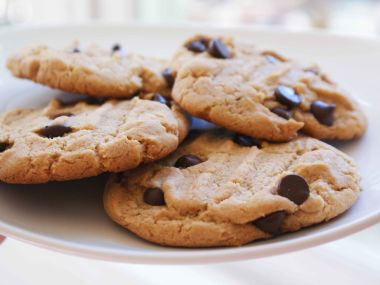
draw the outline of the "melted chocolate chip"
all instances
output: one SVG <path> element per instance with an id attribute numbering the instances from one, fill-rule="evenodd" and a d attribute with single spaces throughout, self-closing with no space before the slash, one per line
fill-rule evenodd
<path id="1" fill-rule="evenodd" d="M 80 102 L 82 102 L 93 105 L 100 105 L 104 103 L 107 99 L 108 98 L 100 97 L 92 97 L 84 95 L 74 94 L 68 94 L 64 93 L 56 98 L 60 103 L 61 106 L 71 106 L 75 105 Z"/>
<path id="2" fill-rule="evenodd" d="M 120 172 L 118 173 L 114 173 L 113 176 L 114 182 L 122 185 L 124 184 L 122 183 L 124 178 L 124 172 Z"/>
<path id="3" fill-rule="evenodd" d="M 71 106 L 83 101 L 84 101 L 85 96 L 77 95 L 68 95 L 64 94 L 64 95 L 56 97 L 56 98 L 59 102 L 61 106 Z"/>
<path id="4" fill-rule="evenodd" d="M 186 45 L 187 49 L 193 52 L 199 53 L 204 52 L 207 50 L 207 42 L 204 40 L 197 40 L 193 41 Z"/>
<path id="5" fill-rule="evenodd" d="M 74 116 L 74 114 L 69 112 L 64 112 L 66 113 L 60 113 L 49 116 L 50 119 L 54 119 L 62 116 L 66 116 L 71 117 L 69 116 Z"/>
<path id="6" fill-rule="evenodd" d="M 238 144 L 242 146 L 250 147 L 251 146 L 257 146 L 259 149 L 261 146 L 261 141 L 255 138 L 249 136 L 243 135 L 235 134 L 233 138 L 233 141 Z"/>
<path id="7" fill-rule="evenodd" d="M 175 162 L 175 167 L 180 168 L 186 168 L 199 164 L 203 162 L 200 158 L 194 155 L 190 154 L 188 155 L 184 155 L 177 159 L 176 164 Z"/>
<path id="8" fill-rule="evenodd" d="M 173 72 L 171 68 L 166 68 L 162 73 L 162 75 L 164 78 L 168 87 L 171 88 L 173 87 L 175 80 L 174 75 L 173 77 Z"/>
<path id="9" fill-rule="evenodd" d="M 202 119 L 195 117 L 191 117 L 191 130 L 201 130 L 206 131 L 214 129 L 218 128 L 217 127 L 216 125 L 212 123 Z"/>
<path id="10" fill-rule="evenodd" d="M 80 53 L 80 50 L 78 48 L 74 48 L 72 51 L 72 53 Z"/>
<path id="11" fill-rule="evenodd" d="M 267 233 L 272 235 L 276 235 L 281 234 L 282 230 L 282 225 L 283 221 L 287 215 L 285 211 L 277 211 L 266 216 L 258 219 L 253 222 L 253 224 L 261 230 Z"/>
<path id="12" fill-rule="evenodd" d="M 163 104 L 167 105 L 170 109 L 171 106 L 170 101 L 168 100 L 163 96 L 159 93 L 154 93 L 152 99 L 152 100 L 160 103 Z"/>
<path id="13" fill-rule="evenodd" d="M 106 102 L 109 98 L 101 97 L 88 97 L 84 102 L 88 103 L 86 104 L 97 105 L 101 105 Z"/>
<path id="14" fill-rule="evenodd" d="M 306 201 L 309 196 L 310 190 L 309 192 L 309 187 L 305 179 L 300 176 L 292 174 L 286 176 L 282 178 L 278 186 L 278 187 L 277 191 L 279 195 L 285 197 L 293 202 L 298 205 L 300 205 L 305 201 Z"/>
<path id="15" fill-rule="evenodd" d="M 3 152 L 8 149 L 12 147 L 12 144 L 8 142 L 0 142 L 0 152 Z"/>
<path id="16" fill-rule="evenodd" d="M 162 190 L 158 188 L 150 188 L 145 190 L 143 197 L 144 202 L 150 205 L 155 206 L 160 206 L 165 205 L 165 203 L 164 194 Z"/>
<path id="17" fill-rule="evenodd" d="M 225 59 L 229 58 L 230 56 L 230 52 L 227 46 L 219 39 L 213 39 L 210 43 L 208 50 L 209 54 L 216 58 Z"/>
<path id="18" fill-rule="evenodd" d="M 289 110 L 279 107 L 276 107 L 272 109 L 271 108 L 271 112 L 272 112 L 281 117 L 287 120 L 289 120 L 292 116 L 292 112 Z"/>
<path id="19" fill-rule="evenodd" d="M 114 44 L 111 49 L 113 54 L 115 52 L 116 52 L 121 50 L 122 48 L 120 44 Z"/>
<path id="20" fill-rule="evenodd" d="M 61 137 L 68 133 L 72 132 L 72 128 L 67 126 L 61 125 L 49 125 L 51 126 L 46 126 L 39 131 L 38 133 L 42 136 L 48 138 L 50 138 Z"/>
<path id="21" fill-rule="evenodd" d="M 302 100 L 300 96 L 296 93 L 294 89 L 283 85 L 281 85 L 275 90 L 275 94 L 276 100 L 290 108 L 296 107 L 300 105 Z"/>
<path id="22" fill-rule="evenodd" d="M 321 101 L 316 101 L 311 104 L 311 111 L 314 116 L 320 123 L 325 125 L 328 126 L 332 126 L 334 121 L 334 113 L 336 108 L 336 104 L 329 104 L 325 102 Z"/>

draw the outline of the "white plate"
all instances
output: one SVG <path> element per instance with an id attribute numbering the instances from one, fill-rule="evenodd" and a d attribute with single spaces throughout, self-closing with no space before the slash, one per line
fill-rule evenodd
<path id="1" fill-rule="evenodd" d="M 36 106 L 41 105 L 57 92 L 34 84 L 30 82 L 12 78 L 3 65 L 8 54 L 26 45 L 41 42 L 58 46 L 66 44 L 73 39 L 79 39 L 84 43 L 98 42 L 108 47 L 117 42 L 122 44 L 127 50 L 139 51 L 148 55 L 168 57 L 187 36 L 199 32 L 225 33 L 253 40 L 260 46 L 272 48 L 291 56 L 307 62 L 318 62 L 340 85 L 349 90 L 360 102 L 369 119 L 369 128 L 367 134 L 360 140 L 336 144 L 338 147 L 355 158 L 361 175 L 363 192 L 358 202 L 345 214 L 329 223 L 317 226 L 270 240 L 257 242 L 238 248 L 192 249 L 168 248 L 154 245 L 143 241 L 109 220 L 102 209 L 102 193 L 106 175 L 80 181 L 27 186 L 0 184 L 0 233 L 40 246 L 63 252 L 100 259 L 136 263 L 166 263 L 170 264 L 218 262 L 256 258 L 284 253 L 317 245 L 343 237 L 372 225 L 380 221 L 380 88 L 379 80 L 380 68 L 380 43 L 374 40 L 350 38 L 318 33 L 297 33 L 268 29 L 240 29 L 224 30 L 197 28 L 189 28 L 107 25 L 79 25 L 81 26 L 26 27 L 3 30 L 0 34 L 0 109 L 6 110 L 22 106 Z"/>

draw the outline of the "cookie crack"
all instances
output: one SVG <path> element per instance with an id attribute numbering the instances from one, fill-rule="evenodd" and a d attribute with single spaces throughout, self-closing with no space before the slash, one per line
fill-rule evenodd
<path id="1" fill-rule="evenodd" d="M 288 161 L 284 168 L 277 171 L 272 174 L 275 179 L 282 173 L 288 172 L 296 165 L 298 160 L 304 155 L 318 150 L 315 146 L 311 148 L 306 148 L 302 150 L 296 152 L 292 158 Z M 252 188 L 249 184 L 245 184 L 233 179 L 234 175 L 238 169 L 237 169 L 222 183 L 218 184 L 218 188 L 225 187 L 227 183 L 234 183 L 239 185 L 247 191 L 251 192 L 253 196 L 257 194 L 257 192 L 252 192 Z M 218 205 L 229 199 L 239 194 L 240 193 L 229 193 L 229 195 L 213 203 L 213 205 Z M 327 181 L 321 180 L 332 186 L 331 188 L 335 191 L 341 191 L 348 188 L 346 186 L 338 187 L 333 185 Z M 201 216 L 206 214 L 208 209 L 207 207 L 203 212 L 203 210 L 198 213 L 197 217 L 202 218 Z M 300 211 L 301 211 L 300 206 L 297 205 L 294 212 L 291 213 L 292 215 Z M 239 165 L 241 165 L 249 158 L 243 157 L 240 161 Z M 208 222 L 209 220 L 217 222 L 215 219 L 208 217 Z M 228 222 L 238 225 L 240 223 L 234 223 L 230 221 Z M 321 197 L 324 201 L 323 197 Z"/>

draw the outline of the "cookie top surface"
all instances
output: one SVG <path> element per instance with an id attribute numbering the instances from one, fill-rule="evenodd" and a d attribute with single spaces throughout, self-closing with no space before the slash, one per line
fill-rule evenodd
<path id="1" fill-rule="evenodd" d="M 227 136 L 223 133 L 208 132 L 192 140 L 188 140 L 167 158 L 125 173 L 124 176 L 115 176 L 109 181 L 104 197 L 105 210 L 112 219 L 146 240 L 165 245 L 192 247 L 241 245 L 257 239 L 267 238 L 282 232 L 294 231 L 307 226 L 329 220 L 348 209 L 356 200 L 360 190 L 359 181 L 354 164 L 348 156 L 331 146 L 312 138 L 300 137 L 291 142 L 279 144 L 262 143 L 261 148 L 254 146 L 247 147 L 237 144 L 243 142 L 241 138 Z"/>
<path id="2" fill-rule="evenodd" d="M 41 183 L 54 180 L 69 180 L 98 175 L 103 172 L 118 172 L 138 166 L 140 163 L 152 161 L 163 157 L 176 149 L 179 143 L 186 135 L 189 125 L 187 118 L 175 104 L 170 110 L 166 105 L 152 101 L 135 98 L 126 101 L 110 100 L 97 104 L 81 101 L 69 104 L 53 99 L 47 107 L 39 109 L 22 109 L 10 111 L 0 116 L 0 180 L 10 183 Z"/>
<path id="3" fill-rule="evenodd" d="M 168 84 L 162 73 L 167 66 L 167 62 L 164 60 L 146 57 L 131 53 L 127 53 L 120 48 L 117 50 L 104 50 L 94 45 L 82 50 L 74 47 L 63 49 L 56 49 L 43 45 L 27 48 L 11 56 L 7 62 L 7 66 L 14 76 L 29 79 L 41 84 L 68 92 L 83 94 L 92 96 L 113 97 L 130 97 L 138 92 L 160 92 L 164 94 L 170 94 Z"/>
<path id="4" fill-rule="evenodd" d="M 295 138 L 300 130 L 318 139 L 349 139 L 360 136 L 366 131 L 367 120 L 355 101 L 351 99 L 348 94 L 342 91 L 321 72 L 318 67 L 304 67 L 296 62 L 285 58 L 271 51 L 262 51 L 256 48 L 253 44 L 234 40 L 230 38 L 212 38 L 205 36 L 195 36 L 182 45 L 173 59 L 172 64 L 177 73 L 172 95 L 175 101 L 191 114 L 225 127 L 233 131 L 255 137 L 273 141 L 285 141 Z M 194 42 L 203 41 L 205 48 L 193 49 Z M 218 41 L 218 46 L 213 42 Z"/>

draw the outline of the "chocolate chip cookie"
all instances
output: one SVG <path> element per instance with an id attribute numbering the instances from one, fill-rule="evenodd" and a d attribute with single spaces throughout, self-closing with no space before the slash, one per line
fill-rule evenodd
<path id="1" fill-rule="evenodd" d="M 163 160 L 114 176 L 109 180 L 104 197 L 104 206 L 111 219 L 146 240 L 166 246 L 195 247 L 232 246 L 245 244 L 258 239 L 264 239 L 329 220 L 349 209 L 357 199 L 360 191 L 359 180 L 354 163 L 348 156 L 331 146 L 312 138 L 300 137 L 288 143 L 276 144 L 264 142 L 239 135 L 229 135 L 222 131 L 210 132 L 190 138 L 172 154 Z"/>
<path id="2" fill-rule="evenodd" d="M 66 100 L 66 101 L 54 99 L 45 108 L 37 109 L 22 109 L 10 111 L 0 116 L 0 180 L 10 183 L 41 183 L 54 180 L 69 180 L 98 175 L 103 172 L 118 172 L 133 168 L 144 162 L 154 161 L 165 156 L 176 149 L 179 143 L 186 136 L 189 126 L 189 122 L 187 118 L 177 105 L 172 104 L 170 109 L 167 105 L 155 101 L 143 100 L 136 97 L 130 100 L 93 100 L 98 98 Z M 69 98 L 67 93 L 64 98 Z"/>
<path id="3" fill-rule="evenodd" d="M 240 42 L 227 37 L 213 38 L 206 36 L 195 36 L 185 42 L 174 57 L 172 66 L 176 73 L 176 78 L 172 94 L 174 100 L 187 111 L 191 114 L 243 134 L 272 141 L 287 141 L 296 137 L 300 130 L 313 137 L 321 139 L 340 139 L 345 140 L 361 136 L 366 130 L 367 120 L 356 102 L 345 92 L 341 90 L 316 67 L 305 67 L 292 60 L 287 59 L 271 51 L 260 51 L 252 43 Z"/>
<path id="4" fill-rule="evenodd" d="M 171 82 L 170 75 L 170 69 L 166 69 L 167 65 L 166 61 L 125 52 L 120 45 L 116 45 L 109 50 L 105 50 L 95 46 L 91 46 L 85 49 L 80 49 L 77 47 L 72 47 L 64 49 L 56 49 L 42 45 L 32 47 L 15 54 L 8 59 L 7 67 L 16 77 L 29 79 L 41 84 L 64 91 L 94 96 L 111 97 L 130 97 L 139 92 L 160 92 L 165 95 L 170 95 Z"/>

